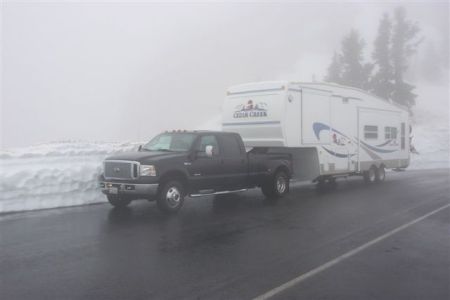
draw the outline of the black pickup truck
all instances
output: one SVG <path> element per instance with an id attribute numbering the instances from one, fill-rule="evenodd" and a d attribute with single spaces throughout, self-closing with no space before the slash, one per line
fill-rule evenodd
<path id="1" fill-rule="evenodd" d="M 269 153 L 263 148 L 255 148 L 247 153 L 240 135 L 228 132 L 196 131 L 175 131 L 160 134 L 144 145 L 139 147 L 138 151 L 108 157 L 104 162 L 104 170 L 99 179 L 100 187 L 110 203 L 116 207 L 126 207 L 132 200 L 141 199 L 156 200 L 159 208 L 164 212 L 169 213 L 178 211 L 183 204 L 186 195 L 193 197 L 207 195 L 217 195 L 238 192 L 251 188 L 260 187 L 266 196 L 272 198 L 281 197 L 289 191 L 289 182 L 292 170 L 290 154 L 278 153 Z"/>

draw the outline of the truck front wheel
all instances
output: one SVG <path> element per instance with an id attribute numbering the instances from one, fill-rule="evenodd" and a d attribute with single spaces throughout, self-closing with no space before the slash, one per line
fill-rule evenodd
<path id="1" fill-rule="evenodd" d="M 173 180 L 168 182 L 164 184 L 159 193 L 157 199 L 157 203 L 158 207 L 162 212 L 167 213 L 174 213 L 178 211 L 182 207 L 184 200 L 184 187 L 179 181 Z"/>
<path id="2" fill-rule="evenodd" d="M 289 192 L 289 178 L 285 172 L 283 171 L 277 171 L 274 176 L 270 179 L 264 184 L 263 184 L 261 188 L 264 195 L 269 198 L 277 198 L 282 197 Z"/>
<path id="3" fill-rule="evenodd" d="M 118 195 L 107 195 L 107 198 L 110 204 L 115 207 L 118 208 L 123 208 L 129 205 L 131 201 L 132 200 L 121 197 Z"/>

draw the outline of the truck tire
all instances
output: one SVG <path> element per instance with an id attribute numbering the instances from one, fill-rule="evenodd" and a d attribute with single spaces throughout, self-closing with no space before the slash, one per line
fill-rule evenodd
<path id="1" fill-rule="evenodd" d="M 174 213 L 178 211 L 182 206 L 184 202 L 185 193 L 183 185 L 179 181 L 175 180 L 172 180 L 165 183 L 159 192 L 157 198 L 157 205 L 160 210 L 165 213 Z"/>
<path id="2" fill-rule="evenodd" d="M 385 169 L 383 165 L 381 165 L 378 169 L 377 167 L 376 176 L 376 182 L 381 182 L 385 181 L 386 174 L 385 173 Z"/>
<path id="3" fill-rule="evenodd" d="M 374 183 L 376 181 L 376 177 L 377 169 L 375 166 L 371 166 L 369 170 L 363 172 L 364 181 L 369 184 Z"/>
<path id="4" fill-rule="evenodd" d="M 289 178 L 285 172 L 283 171 L 278 171 L 264 184 L 263 184 L 261 188 L 262 192 L 266 197 L 271 198 L 278 198 L 282 197 L 289 192 Z"/>
<path id="5" fill-rule="evenodd" d="M 118 195 L 107 195 L 107 198 L 110 204 L 116 208 L 123 208 L 127 206 L 131 203 L 131 200 L 123 197 L 121 197 Z"/>

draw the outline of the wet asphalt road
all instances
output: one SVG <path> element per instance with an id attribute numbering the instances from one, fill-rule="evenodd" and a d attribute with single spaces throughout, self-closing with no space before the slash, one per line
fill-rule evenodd
<path id="1" fill-rule="evenodd" d="M 157 209 L 155 203 L 134 202 L 129 209 L 123 211 L 111 209 L 109 204 L 51 210 L 0 216 L 0 299 L 250 299 L 272 289 L 396 228 L 445 205 L 450 202 L 449 170 L 389 172 L 385 183 L 366 186 L 359 177 L 340 181 L 336 190 L 318 194 L 313 185 L 303 185 L 292 189 L 290 195 L 275 203 L 267 202 L 259 191 L 251 191 L 226 199 L 202 198 L 188 199 L 177 216 L 164 216 Z M 450 207 L 440 211 L 275 296 L 274 299 L 450 299 Z"/>

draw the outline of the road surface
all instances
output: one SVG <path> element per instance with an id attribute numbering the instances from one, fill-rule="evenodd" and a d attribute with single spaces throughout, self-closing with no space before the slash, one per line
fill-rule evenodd
<path id="1" fill-rule="evenodd" d="M 276 202 L 265 201 L 258 189 L 225 199 L 203 198 L 188 199 L 179 214 L 165 217 L 157 209 L 155 203 L 144 201 L 132 203 L 128 210 L 116 210 L 105 204 L 13 214 L 0 216 L 0 299 L 251 299 L 269 294 L 273 299 L 449 299 L 450 265 L 450 212 L 449 169 L 420 171 L 389 172 L 385 183 L 365 185 L 360 177 L 339 181 L 334 191 L 318 192 L 313 185 L 302 185 L 291 189 L 290 195 Z"/>

